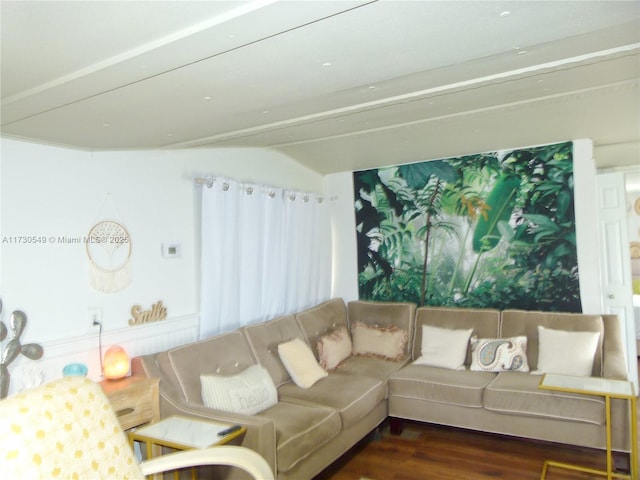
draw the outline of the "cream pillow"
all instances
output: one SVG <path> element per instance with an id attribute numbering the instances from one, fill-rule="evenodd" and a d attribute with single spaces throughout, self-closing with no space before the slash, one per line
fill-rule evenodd
<path id="1" fill-rule="evenodd" d="M 309 388 L 319 380 L 329 375 L 318 363 L 308 345 L 298 337 L 292 340 L 278 345 L 278 350 L 281 360 L 292 379 L 300 388 Z"/>
<path id="2" fill-rule="evenodd" d="M 509 338 L 483 338 L 479 339 L 475 336 L 471 338 L 472 352 L 472 362 L 470 368 L 473 371 L 482 371 L 495 372 L 508 371 L 529 372 L 529 367 L 527 357 L 527 336 L 520 336 Z"/>
<path id="3" fill-rule="evenodd" d="M 264 410 L 274 405 L 278 402 L 277 390 L 267 370 L 259 365 L 254 365 L 233 376 L 209 375 L 200 375 L 201 391 L 203 404 L 208 407 L 231 412 L 252 415 Z"/>
<path id="4" fill-rule="evenodd" d="M 346 327 L 342 327 L 329 334 L 323 336 L 318 340 L 317 345 L 320 366 L 326 370 L 332 370 L 338 367 L 340 363 L 350 356 L 352 352 L 352 341 Z"/>
<path id="5" fill-rule="evenodd" d="M 456 370 L 465 370 L 464 364 L 470 339 L 473 329 L 448 329 L 426 325 L 422 325 L 422 341 L 421 356 L 413 362 L 414 364 L 431 366 Z"/>
<path id="6" fill-rule="evenodd" d="M 375 326 L 361 322 L 356 322 L 353 328 L 353 353 L 357 355 L 374 356 L 394 361 L 398 361 L 405 357 L 408 338 L 408 332 L 394 325 L 383 327 Z"/>
<path id="7" fill-rule="evenodd" d="M 539 352 L 537 369 L 532 374 L 540 375 L 546 373 L 561 374 L 586 377 L 592 375 L 594 359 L 599 340 L 600 333 L 588 331 L 567 331 L 550 329 L 539 325 L 538 330 Z"/>

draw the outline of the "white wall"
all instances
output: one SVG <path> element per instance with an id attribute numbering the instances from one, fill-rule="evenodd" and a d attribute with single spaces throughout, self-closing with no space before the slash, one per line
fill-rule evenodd
<path id="1" fill-rule="evenodd" d="M 198 193 L 193 181 L 196 175 L 225 175 L 233 178 L 308 191 L 323 192 L 323 177 L 280 153 L 262 149 L 228 149 L 165 151 L 88 152 L 2 139 L 0 143 L 0 243 L 0 296 L 4 304 L 3 321 L 8 325 L 10 312 L 19 308 L 28 315 L 28 325 L 21 342 L 54 342 L 76 336 L 95 334 L 96 328 L 90 325 L 89 307 L 101 308 L 104 330 L 129 329 L 130 308 L 136 303 L 146 309 L 161 299 L 168 310 L 168 319 L 191 318 L 198 313 Z M 101 216 L 114 212 L 130 232 L 132 243 L 132 274 L 130 287 L 111 295 L 94 291 L 88 283 L 88 261 L 84 245 L 60 243 L 59 237 L 83 237 Z M 165 241 L 179 242 L 183 248 L 181 258 L 167 259 L 161 256 L 161 244 Z M 17 242 L 28 236 L 44 237 L 47 243 L 26 244 Z M 109 192 L 116 210 L 107 204 L 100 210 Z"/>
<path id="2" fill-rule="evenodd" d="M 343 298 L 346 302 L 359 299 L 358 287 L 357 246 L 355 231 L 356 230 L 354 203 L 353 172 L 338 173 L 325 176 L 325 192 L 332 200 L 331 216 L 333 253 L 332 258 L 332 298 Z"/>

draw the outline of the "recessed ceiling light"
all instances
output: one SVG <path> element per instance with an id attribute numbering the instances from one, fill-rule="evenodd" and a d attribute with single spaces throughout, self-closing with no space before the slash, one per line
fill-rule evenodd
<path id="1" fill-rule="evenodd" d="M 517 53 L 519 55 L 523 55 L 527 53 L 529 53 L 525 50 L 518 50 Z"/>
<path id="2" fill-rule="evenodd" d="M 377 85 L 371 85 L 367 88 L 371 90 L 378 88 L 375 86 Z"/>
<path id="3" fill-rule="evenodd" d="M 207 101 L 212 100 L 212 97 L 210 96 L 205 96 L 203 97 L 205 101 L 206 99 Z"/>
<path id="4" fill-rule="evenodd" d="M 330 62 L 326 62 L 321 65 L 324 67 L 328 67 L 332 66 L 332 63 Z"/>
<path id="5" fill-rule="evenodd" d="M 112 126 L 108 123 L 103 123 L 103 127 L 109 127 Z"/>
<path id="6" fill-rule="evenodd" d="M 510 11 L 506 10 L 504 11 L 503 11 L 498 15 L 501 17 L 506 17 L 510 15 L 511 13 Z"/>
<path id="7" fill-rule="evenodd" d="M 265 110 L 261 113 L 265 114 L 269 114 L 271 112 L 269 110 Z"/>

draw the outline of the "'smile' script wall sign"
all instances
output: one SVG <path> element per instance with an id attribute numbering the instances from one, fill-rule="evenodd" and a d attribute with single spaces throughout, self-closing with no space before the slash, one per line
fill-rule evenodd
<path id="1" fill-rule="evenodd" d="M 159 301 L 152 305 L 151 309 L 147 310 L 142 310 L 142 307 L 138 305 L 134 305 L 131 309 L 131 314 L 133 318 L 128 320 L 129 325 L 137 325 L 166 319 L 167 315 L 167 309 L 163 305 L 162 301 Z"/>

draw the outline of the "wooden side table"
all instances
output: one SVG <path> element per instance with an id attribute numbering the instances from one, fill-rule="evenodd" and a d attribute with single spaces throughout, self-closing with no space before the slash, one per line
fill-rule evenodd
<path id="1" fill-rule="evenodd" d="M 132 376 L 117 380 L 106 380 L 99 383 L 109 400 L 123 429 L 127 430 L 144 424 L 157 422 L 160 418 L 159 407 L 159 379 L 142 376 Z"/>

